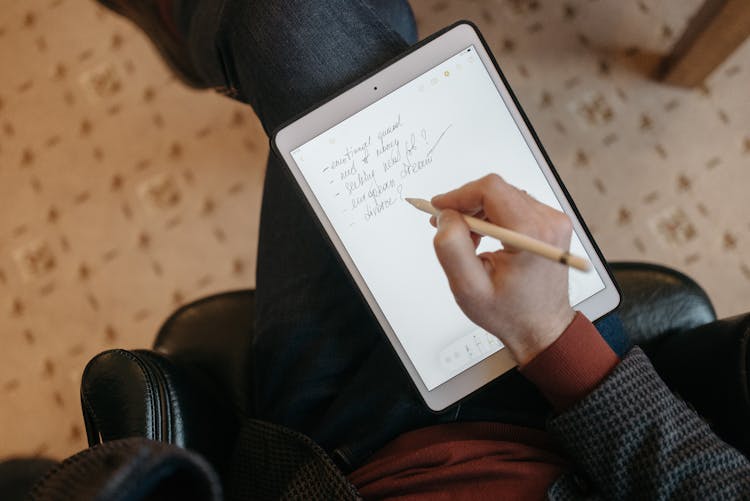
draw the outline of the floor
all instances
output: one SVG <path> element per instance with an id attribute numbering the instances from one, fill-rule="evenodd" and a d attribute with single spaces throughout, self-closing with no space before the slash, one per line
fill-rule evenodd
<path id="1" fill-rule="evenodd" d="M 0 334 L 4 348 L 0 360 L 0 457 L 17 454 L 69 455 L 85 446 L 78 391 L 82 369 L 94 354 L 113 347 L 148 347 L 161 321 L 178 305 L 213 292 L 254 286 L 257 228 L 267 139 L 250 109 L 213 94 L 190 91 L 171 78 L 141 33 L 88 0 L 0 0 L 0 57 L 5 67 L 0 89 Z M 461 18 L 474 20 L 482 29 L 607 258 L 611 260 L 643 260 L 667 264 L 688 273 L 707 289 L 722 317 L 750 310 L 750 215 L 746 204 L 750 175 L 750 43 L 744 45 L 697 90 L 666 87 L 650 79 L 655 63 L 680 34 L 701 0 L 672 1 L 568 0 L 564 2 L 535 0 L 413 0 L 422 36 Z"/>

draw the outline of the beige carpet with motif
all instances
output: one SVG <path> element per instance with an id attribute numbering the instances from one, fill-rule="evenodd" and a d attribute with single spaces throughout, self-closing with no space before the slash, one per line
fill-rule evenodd
<path id="1" fill-rule="evenodd" d="M 144 37 L 131 26 L 86 0 L 0 0 L 0 259 L 0 457 L 16 454 L 68 455 L 86 446 L 77 389 L 83 367 L 94 354 L 112 347 L 136 348 L 149 346 L 161 321 L 178 305 L 213 292 L 254 286 L 257 229 L 267 141 L 251 109 L 213 94 L 192 92 L 171 78 Z M 697 90 L 686 90 L 662 85 L 648 78 L 655 63 L 672 45 L 701 1 L 619 0 L 414 0 L 422 37 L 460 18 L 473 19 L 483 31 L 605 254 L 611 260 L 644 260 L 667 264 L 688 273 L 707 289 L 722 316 L 750 310 L 750 212 L 747 208 L 750 162 L 750 45 L 746 43 Z"/>

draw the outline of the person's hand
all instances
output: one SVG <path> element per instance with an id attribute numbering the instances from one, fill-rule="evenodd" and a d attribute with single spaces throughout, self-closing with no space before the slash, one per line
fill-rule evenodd
<path id="1" fill-rule="evenodd" d="M 571 222 L 565 214 L 537 201 L 530 196 L 507 183 L 499 175 L 491 174 L 447 193 L 434 197 L 431 203 L 443 212 L 431 221 L 438 227 L 434 240 L 434 246 L 438 259 L 446 274 L 452 291 L 459 306 L 472 321 L 497 337 L 504 343 L 519 364 L 525 364 L 554 342 L 571 322 L 575 314 L 569 304 L 568 289 L 568 267 L 530 253 L 507 248 L 496 252 L 475 254 L 480 237 L 472 233 L 459 213 L 474 216 L 565 249 L 569 248 L 572 232 Z"/>

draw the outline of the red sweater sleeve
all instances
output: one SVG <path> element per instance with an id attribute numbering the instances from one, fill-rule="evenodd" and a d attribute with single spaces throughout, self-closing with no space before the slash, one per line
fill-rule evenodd
<path id="1" fill-rule="evenodd" d="M 533 359 L 518 369 L 528 379 L 537 386 L 558 411 L 562 411 L 571 406 L 591 392 L 611 371 L 619 362 L 619 358 L 604 340 L 595 327 L 583 314 L 578 311 L 572 322 L 556 341 Z"/>

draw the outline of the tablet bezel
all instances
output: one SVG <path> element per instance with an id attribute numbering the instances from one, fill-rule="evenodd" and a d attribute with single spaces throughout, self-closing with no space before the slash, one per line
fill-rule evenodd
<path id="1" fill-rule="evenodd" d="M 275 153 L 284 160 L 325 233 L 328 237 L 401 361 L 414 385 L 430 409 L 440 411 L 459 401 L 516 366 L 507 349 L 503 349 L 459 374 L 429 392 L 399 340 L 377 303 L 293 158 L 291 153 L 297 148 L 465 49 L 473 45 L 543 172 L 563 209 L 571 218 L 574 228 L 588 254 L 596 257 L 592 263 L 604 283 L 603 289 L 574 307 L 591 319 L 595 320 L 615 309 L 620 303 L 620 292 L 601 254 L 527 118 L 479 31 L 473 23 L 462 20 L 421 42 L 379 70 L 361 79 L 320 105 L 281 126 L 272 136 L 271 145 Z"/>

